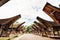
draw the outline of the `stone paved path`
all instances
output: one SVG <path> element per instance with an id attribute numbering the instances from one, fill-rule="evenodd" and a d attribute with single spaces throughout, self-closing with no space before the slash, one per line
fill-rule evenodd
<path id="1" fill-rule="evenodd" d="M 14 39 L 17 40 L 53 40 L 55 39 L 45 38 L 47 37 L 42 37 L 37 35 L 31 34 L 24 34 L 20 37 Z"/>

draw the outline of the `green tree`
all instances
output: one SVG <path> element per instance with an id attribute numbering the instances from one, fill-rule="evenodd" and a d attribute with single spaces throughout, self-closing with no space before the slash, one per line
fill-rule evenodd
<path id="1" fill-rule="evenodd" d="M 30 32 L 30 28 L 31 29 L 33 24 L 30 25 L 26 27 L 26 32 Z"/>

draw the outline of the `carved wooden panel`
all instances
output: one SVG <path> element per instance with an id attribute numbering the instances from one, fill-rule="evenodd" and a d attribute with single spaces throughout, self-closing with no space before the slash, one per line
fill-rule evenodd
<path id="1" fill-rule="evenodd" d="M 44 6 L 43 11 L 51 17 L 55 22 L 55 23 L 59 24 L 60 22 L 60 8 L 58 8 L 54 6 L 50 5 L 52 4 L 46 3 L 45 8 Z"/>
<path id="2" fill-rule="evenodd" d="M 9 1 L 10 0 L 0 0 L 0 6 L 1 6 Z"/>

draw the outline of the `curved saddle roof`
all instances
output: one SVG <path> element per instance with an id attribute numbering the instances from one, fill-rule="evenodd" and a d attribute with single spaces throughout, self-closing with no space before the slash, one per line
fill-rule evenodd
<path id="1" fill-rule="evenodd" d="M 60 30 L 60 24 L 57 24 L 53 22 L 45 20 L 39 17 L 37 17 L 37 20 L 42 23 L 48 28 L 48 27 L 52 27 L 55 31 Z"/>
<path id="2" fill-rule="evenodd" d="M 0 0 L 0 6 L 4 5 L 5 3 L 9 1 L 10 0 Z"/>
<path id="3" fill-rule="evenodd" d="M 48 21 L 43 19 L 39 17 L 37 17 L 37 20 L 45 25 L 49 25 L 48 24 L 52 26 L 60 26 L 60 25 L 55 23 L 55 22 Z"/>
<path id="4" fill-rule="evenodd" d="M 58 8 L 54 6 L 53 6 L 47 2 L 44 8 L 43 7 L 43 11 L 47 14 L 53 19 L 55 23 L 59 24 L 60 22 L 60 8 Z"/>
<path id="5" fill-rule="evenodd" d="M 5 25 L 14 23 L 17 19 L 21 18 L 21 15 L 18 15 L 13 17 L 5 19 L 0 19 L 0 25 Z"/>

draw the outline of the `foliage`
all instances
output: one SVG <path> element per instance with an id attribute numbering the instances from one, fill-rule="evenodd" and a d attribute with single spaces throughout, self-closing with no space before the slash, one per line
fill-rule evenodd
<path id="1" fill-rule="evenodd" d="M 28 32 L 30 32 L 30 28 L 31 29 L 33 24 L 32 24 L 28 26 L 27 25 L 25 31 Z"/>

